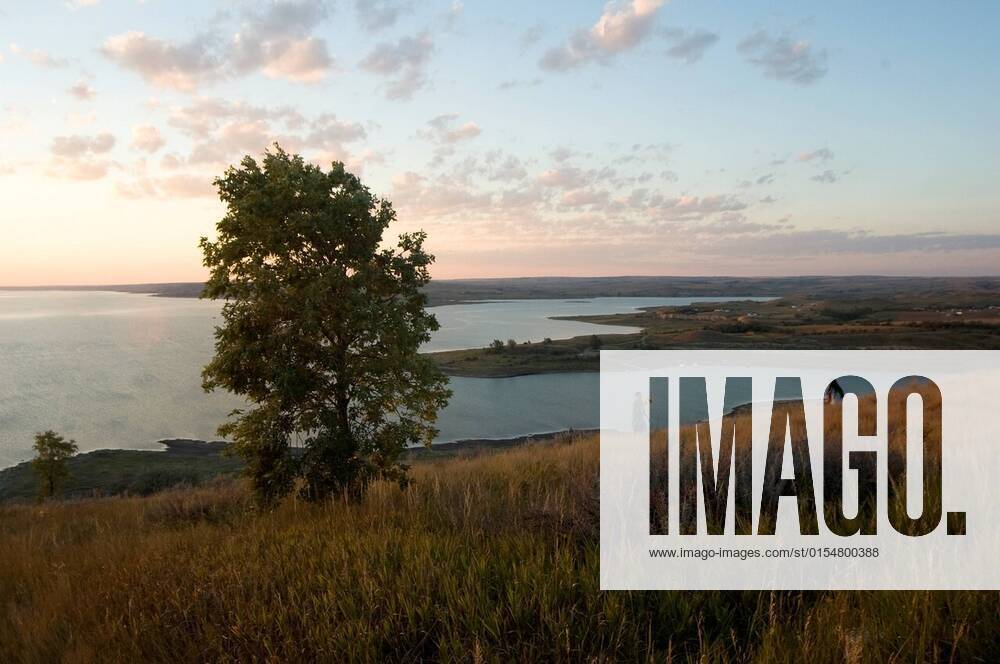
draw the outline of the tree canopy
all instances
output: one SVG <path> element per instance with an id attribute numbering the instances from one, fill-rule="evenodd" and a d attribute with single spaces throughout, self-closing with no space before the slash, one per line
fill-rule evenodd
<path id="1" fill-rule="evenodd" d="M 67 440 L 62 436 L 51 430 L 36 434 L 33 448 L 36 454 L 32 462 L 33 467 L 39 482 L 38 488 L 39 498 L 47 498 L 55 496 L 61 486 L 70 477 L 67 465 L 67 460 L 78 452 L 78 447 L 75 440 Z"/>
<path id="2" fill-rule="evenodd" d="M 424 250 L 425 232 L 403 233 L 393 246 L 383 245 L 383 234 L 396 217 L 390 202 L 375 195 L 336 161 L 327 172 L 276 146 L 259 163 L 249 155 L 215 182 L 227 212 L 217 225 L 217 240 L 200 239 L 210 276 L 202 297 L 225 299 L 221 325 L 216 328 L 215 356 L 202 372 L 205 390 L 222 388 L 245 397 L 249 404 L 218 430 L 245 459 L 259 497 L 269 502 L 289 492 L 300 477 L 305 497 L 316 500 L 344 490 L 356 496 L 376 477 L 405 481 L 406 468 L 398 459 L 406 446 L 431 442 L 437 413 L 451 395 L 442 372 L 417 350 L 438 326 L 421 289 L 430 279 L 428 268 L 434 258 Z"/>

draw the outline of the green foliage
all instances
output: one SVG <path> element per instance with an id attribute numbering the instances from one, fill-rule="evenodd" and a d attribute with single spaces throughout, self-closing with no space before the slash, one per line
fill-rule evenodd
<path id="1" fill-rule="evenodd" d="M 405 479 L 405 468 L 397 459 L 407 445 L 431 443 L 437 411 L 447 403 L 446 377 L 417 351 L 439 324 L 427 310 L 421 288 L 428 283 L 432 256 L 424 251 L 425 232 L 401 234 L 395 247 L 382 246 L 383 233 L 396 216 L 390 202 L 376 197 L 338 162 L 325 171 L 276 147 L 259 163 L 249 156 L 214 182 L 228 211 L 217 225 L 217 241 L 201 240 L 205 265 L 212 271 L 202 296 L 227 300 L 222 312 L 224 323 L 216 329 L 216 355 L 202 372 L 205 390 L 221 388 L 246 397 L 250 405 L 219 430 L 220 435 L 231 437 L 235 451 L 244 457 L 258 497 L 269 503 L 288 493 L 300 477 L 304 481 L 303 496 L 314 500 L 345 491 L 359 496 L 373 478 Z M 293 453 L 292 440 L 303 442 L 302 454 Z"/>
<path id="2" fill-rule="evenodd" d="M 504 348 L 504 343 L 499 339 L 494 339 L 490 344 L 489 348 L 493 353 L 499 353 L 503 352 Z"/>
<path id="3" fill-rule="evenodd" d="M 38 497 L 42 499 L 54 496 L 62 485 L 69 479 L 69 473 L 67 467 L 67 460 L 79 451 L 75 440 L 68 440 L 51 430 L 36 434 L 33 448 L 37 454 L 31 463 L 38 479 Z"/>

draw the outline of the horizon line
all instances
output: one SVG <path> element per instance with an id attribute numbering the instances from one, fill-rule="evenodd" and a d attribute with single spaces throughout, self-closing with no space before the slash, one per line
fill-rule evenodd
<path id="1" fill-rule="evenodd" d="M 610 275 L 538 275 L 483 277 L 432 278 L 429 282 L 497 281 L 558 279 L 562 280 L 611 279 L 736 279 L 749 280 L 780 279 L 784 280 L 826 278 L 844 279 L 853 278 L 902 279 L 941 279 L 958 280 L 981 279 L 999 279 L 1000 274 L 961 275 L 877 274 L 856 273 L 858 274 L 810 274 L 788 275 L 678 275 L 664 274 L 652 275 L 632 274 Z M 17 285 L 0 285 L 0 290 L 45 290 L 82 289 L 96 290 L 129 287 L 192 285 L 204 284 L 206 281 L 144 281 L 142 282 L 119 283 L 49 284 Z"/>

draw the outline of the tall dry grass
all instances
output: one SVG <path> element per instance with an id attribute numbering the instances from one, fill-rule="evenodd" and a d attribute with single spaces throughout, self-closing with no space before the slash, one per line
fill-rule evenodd
<path id="1" fill-rule="evenodd" d="M 407 492 L 386 484 L 376 485 L 361 505 L 336 501 L 319 507 L 291 500 L 270 513 L 255 513 L 243 489 L 235 483 L 152 496 L 0 508 L 0 662 L 167 661 L 689 661 L 830 662 L 853 661 L 991 661 L 1000 649 L 997 593 L 602 592 L 598 591 L 598 443 L 594 436 L 478 457 L 421 464 L 414 468 L 416 483 Z"/>

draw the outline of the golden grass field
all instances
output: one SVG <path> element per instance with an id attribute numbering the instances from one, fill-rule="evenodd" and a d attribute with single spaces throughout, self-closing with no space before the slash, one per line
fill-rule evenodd
<path id="1" fill-rule="evenodd" d="M 598 587 L 598 441 L 594 435 L 477 456 L 419 463 L 412 469 L 416 483 L 404 492 L 393 485 L 376 485 L 362 503 L 307 504 L 290 499 L 273 512 L 257 512 L 239 483 L 175 490 L 145 498 L 116 498 L 0 508 L 0 662 L 325 661 L 631 661 L 844 662 L 995 661 L 1000 648 L 1000 603 L 997 592 L 599 592 Z"/>

